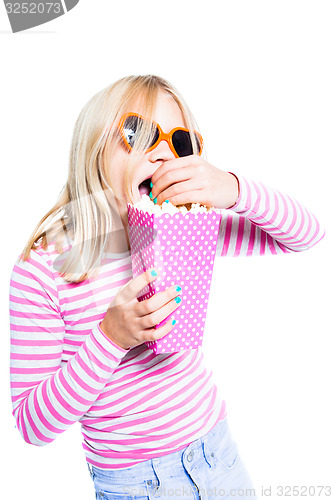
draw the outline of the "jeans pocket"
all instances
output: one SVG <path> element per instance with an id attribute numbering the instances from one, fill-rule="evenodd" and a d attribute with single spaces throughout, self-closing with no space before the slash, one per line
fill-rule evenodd
<path id="1" fill-rule="evenodd" d="M 230 438 L 226 442 L 216 450 L 215 454 L 217 463 L 221 466 L 226 470 L 230 470 L 235 467 L 239 460 L 239 456 L 238 447 L 235 441 Z"/>

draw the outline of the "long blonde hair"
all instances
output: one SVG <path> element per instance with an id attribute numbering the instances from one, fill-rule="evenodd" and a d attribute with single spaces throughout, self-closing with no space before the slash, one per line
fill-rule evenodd
<path id="1" fill-rule="evenodd" d="M 79 115 L 74 128 L 70 151 L 68 179 L 55 204 L 38 223 L 24 248 L 21 259 L 26 260 L 30 257 L 30 251 L 42 247 L 45 251 L 51 242 L 55 244 L 56 252 L 63 255 L 63 246 L 65 238 L 70 242 L 70 250 L 64 254 L 68 256 L 61 265 L 59 272 L 66 281 L 76 283 L 83 281 L 94 275 L 100 265 L 110 234 L 117 229 L 117 210 L 115 200 L 118 196 L 106 179 L 106 173 L 112 166 L 112 150 L 119 140 L 117 124 L 129 105 L 137 98 L 141 97 L 146 118 L 151 119 L 159 90 L 171 96 L 178 105 L 186 127 L 190 130 L 193 149 L 197 153 L 197 147 L 193 132 L 198 129 L 192 114 L 178 91 L 166 80 L 154 75 L 127 76 L 105 88 L 93 96 L 84 107 Z M 143 153 L 150 139 L 150 130 L 143 129 L 136 145 L 128 156 L 128 163 L 125 176 L 125 190 L 128 201 L 133 201 L 133 194 L 131 190 L 131 181 L 135 164 L 131 160 L 139 152 Z"/>

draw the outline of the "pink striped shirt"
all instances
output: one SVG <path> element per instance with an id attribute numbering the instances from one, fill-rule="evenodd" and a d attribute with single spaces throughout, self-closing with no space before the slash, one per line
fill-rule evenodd
<path id="1" fill-rule="evenodd" d="M 179 450 L 210 431 L 218 421 L 226 417 L 226 406 L 213 380 L 212 372 L 204 366 L 202 348 L 156 355 L 144 344 L 126 351 L 115 344 L 98 328 L 111 301 L 121 287 L 132 278 L 131 257 L 129 252 L 107 258 L 97 277 L 78 284 L 67 284 L 56 270 L 55 259 L 59 257 L 52 243 L 46 251 L 40 249 L 32 251 L 29 260 L 24 262 L 17 259 L 12 272 L 10 284 L 11 356 L 11 386 L 13 411 L 19 431 L 26 442 L 39 446 L 49 443 L 76 421 L 81 421 L 84 448 L 88 462 L 103 469 L 120 469 Z M 295 200 L 261 184 L 239 177 L 240 194 L 237 204 L 230 210 L 224 210 L 220 227 L 217 255 L 228 256 L 275 254 L 304 250 L 316 244 L 325 235 L 315 217 Z"/>

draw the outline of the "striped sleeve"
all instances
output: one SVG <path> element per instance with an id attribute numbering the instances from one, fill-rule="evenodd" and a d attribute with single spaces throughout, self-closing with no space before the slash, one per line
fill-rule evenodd
<path id="1" fill-rule="evenodd" d="M 75 354 L 67 363 L 61 363 L 65 328 L 60 309 L 56 285 L 51 268 L 41 255 L 35 251 L 31 251 L 30 258 L 26 261 L 17 260 L 11 273 L 10 288 L 10 313 L 11 347 L 10 377 L 13 412 L 18 429 L 25 441 L 38 446 L 42 446 L 54 440 L 57 436 L 82 417 L 93 404 L 122 358 L 128 352 L 115 344 L 95 325 L 85 341 Z"/>
<path id="2" fill-rule="evenodd" d="M 241 176 L 237 176 L 239 183 L 239 197 L 236 204 L 231 208 L 223 212 L 220 228 L 217 255 L 234 257 L 244 256 L 285 253 L 305 250 L 313 246 L 323 238 L 325 233 L 319 224 L 315 216 L 294 199 L 278 191 L 253 181 L 248 180 Z"/>

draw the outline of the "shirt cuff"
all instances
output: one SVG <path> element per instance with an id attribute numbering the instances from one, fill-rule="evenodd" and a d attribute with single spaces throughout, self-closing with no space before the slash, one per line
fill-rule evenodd
<path id="1" fill-rule="evenodd" d="M 112 341 L 102 330 L 99 323 L 97 326 L 97 328 L 100 333 L 114 348 L 122 353 L 121 357 L 131 349 L 124 349 Z M 114 351 L 113 354 L 115 354 Z"/>
<path id="2" fill-rule="evenodd" d="M 231 209 L 233 210 L 238 204 L 239 202 L 241 191 L 241 189 L 239 179 L 237 175 L 232 172 L 229 171 L 228 173 L 232 175 L 236 178 L 238 185 L 238 197 L 235 203 L 235 204 L 230 207 L 228 207 L 228 210 Z"/>
<path id="3" fill-rule="evenodd" d="M 238 213 L 246 212 L 250 208 L 251 200 L 251 190 L 249 185 L 245 178 L 241 176 L 236 176 L 233 172 L 228 172 L 233 175 L 234 175 L 238 182 L 239 194 L 238 198 L 236 202 L 230 209 Z"/>

